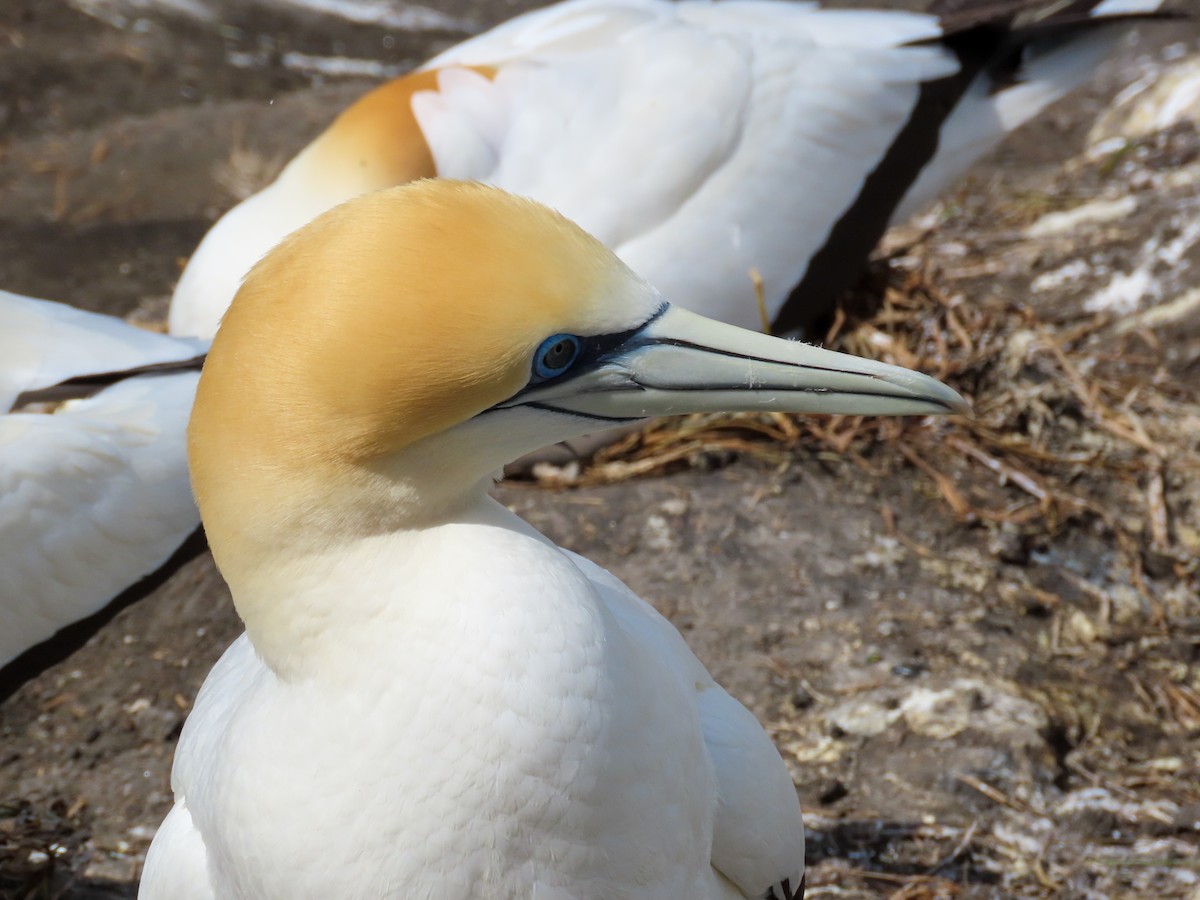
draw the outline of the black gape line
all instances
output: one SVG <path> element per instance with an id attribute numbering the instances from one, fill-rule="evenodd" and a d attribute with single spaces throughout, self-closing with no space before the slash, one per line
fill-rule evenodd
<path id="1" fill-rule="evenodd" d="M 606 416 L 594 413 L 589 413 L 571 409 L 563 409 L 546 403 L 530 402 L 520 405 L 525 408 L 551 412 L 572 417 L 586 419 L 615 426 L 636 422 L 647 417 L 618 417 Z"/>

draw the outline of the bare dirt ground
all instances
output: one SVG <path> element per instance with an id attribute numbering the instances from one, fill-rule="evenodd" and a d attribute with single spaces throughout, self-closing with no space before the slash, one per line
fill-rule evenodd
<path id="1" fill-rule="evenodd" d="M 791 768 L 809 819 L 810 897 L 1200 897 L 1200 573 L 1200 136 L 1194 119 L 1167 125 L 1171 104 L 1144 93 L 1112 114 L 1114 96 L 1139 78 L 1164 84 L 1194 69 L 1200 28 L 1176 23 L 1124 49 L 1086 89 L 1016 136 L 933 214 L 897 234 L 882 309 L 837 323 L 836 344 L 915 365 L 954 381 L 976 404 L 974 422 L 802 422 L 783 417 L 693 419 L 634 438 L 590 467 L 540 471 L 539 483 L 501 485 L 498 496 L 552 537 L 608 567 L 669 615 L 716 676 L 769 726 Z M 260 184 L 370 80 L 313 74 L 319 56 L 375 61 L 378 78 L 519 10 L 519 5 L 456 0 L 417 32 L 246 3 L 176 0 L 176 9 L 213 13 L 209 19 L 120 0 L 7 0 L 0 8 L 0 287 L 153 322 L 161 319 L 180 264 L 216 215 Z M 144 852 L 170 802 L 169 767 L 176 739 L 200 681 L 240 628 L 224 587 L 206 555 L 0 708 L 0 897 L 132 897 Z"/>

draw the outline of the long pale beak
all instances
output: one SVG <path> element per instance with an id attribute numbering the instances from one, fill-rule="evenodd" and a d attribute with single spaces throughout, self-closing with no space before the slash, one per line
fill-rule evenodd
<path id="1" fill-rule="evenodd" d="M 956 391 L 919 372 L 730 326 L 667 304 L 652 320 L 575 374 L 529 388 L 502 406 L 526 405 L 606 421 L 620 422 L 655 416 L 715 411 L 767 411 L 869 415 L 929 415 L 970 413 L 968 405 Z"/>

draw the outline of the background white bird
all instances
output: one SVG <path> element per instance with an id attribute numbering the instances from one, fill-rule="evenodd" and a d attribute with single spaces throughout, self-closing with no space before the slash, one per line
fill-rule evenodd
<path id="1" fill-rule="evenodd" d="M 879 10 L 826 10 L 813 4 L 748 0 L 569 0 L 523 15 L 437 56 L 416 72 L 372 91 L 346 111 L 266 188 L 227 213 L 202 241 L 177 286 L 168 322 L 172 333 L 211 337 L 243 274 L 278 240 L 323 210 L 362 192 L 432 175 L 484 181 L 545 203 L 584 225 L 637 271 L 691 309 L 738 325 L 785 332 L 812 324 L 861 273 L 871 250 L 887 226 L 931 201 L 1006 134 L 1081 82 L 1133 23 L 1156 10 L 1161 0 L 1085 0 L 1065 6 L 1034 0 L 941 4 L 948 16 Z M 765 310 L 755 293 L 760 279 Z"/>
<path id="2" fill-rule="evenodd" d="M 66 305 L 0 292 L 0 523 L 0 700 L 30 675 L 83 642 L 99 623 L 95 622 L 43 645 L 61 629 L 99 612 L 108 617 L 131 601 L 157 582 L 145 580 L 189 543 L 186 553 L 202 550 L 203 539 L 188 540 L 200 524 L 187 480 L 184 433 L 206 342 L 156 335 L 109 316 L 85 312 Z"/>

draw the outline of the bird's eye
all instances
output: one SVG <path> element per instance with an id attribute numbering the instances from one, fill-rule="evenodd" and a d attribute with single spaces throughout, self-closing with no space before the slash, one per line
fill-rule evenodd
<path id="1" fill-rule="evenodd" d="M 534 375 L 540 379 L 550 379 L 561 375 L 571 367 L 578 357 L 581 349 L 580 341 L 576 336 L 568 334 L 558 334 L 546 339 L 539 347 L 534 355 L 533 366 Z"/>

